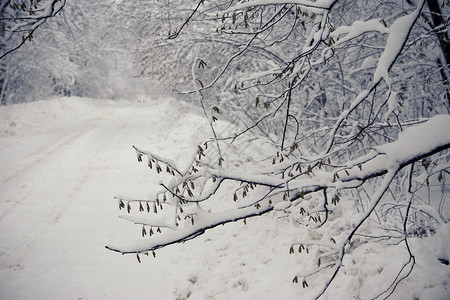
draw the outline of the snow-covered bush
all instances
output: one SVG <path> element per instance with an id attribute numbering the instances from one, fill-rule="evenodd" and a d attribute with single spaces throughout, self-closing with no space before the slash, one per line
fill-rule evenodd
<path id="1" fill-rule="evenodd" d="M 302 234 L 294 238 L 289 253 L 311 252 L 317 266 L 310 270 L 299 270 L 292 281 L 315 290 L 316 299 L 324 294 L 343 268 L 344 260 L 358 252 L 357 248 L 372 245 L 402 248 L 409 258 L 397 268 L 396 273 L 374 292 L 371 298 L 385 298 L 394 293 L 397 287 L 415 268 L 415 256 L 410 246 L 410 239 L 433 235 L 450 217 L 447 209 L 450 132 L 448 77 L 448 60 L 443 46 L 448 39 L 448 2 L 441 1 L 436 9 L 433 1 L 338 1 L 334 0 L 258 1 L 201 1 L 188 13 L 188 18 L 169 32 L 170 39 L 215 21 L 214 34 L 207 33 L 211 53 L 199 50 L 184 61 L 190 68 L 191 90 L 179 90 L 182 94 L 195 96 L 210 124 L 213 137 L 199 145 L 190 165 L 184 169 L 152 152 L 136 148 L 137 159 L 156 171 L 171 174 L 174 179 L 160 184 L 162 188 L 151 200 L 117 196 L 120 208 L 129 212 L 123 218 L 141 226 L 142 236 L 150 234 L 151 238 L 129 246 L 108 245 L 108 249 L 125 254 L 149 254 L 165 246 L 190 240 L 219 225 L 270 213 L 291 220 Z M 214 49 L 216 39 L 226 41 L 229 47 Z M 234 122 L 237 129 L 230 134 L 228 122 Z M 230 191 L 228 199 L 224 199 L 220 190 Z M 449 257 L 437 257 L 445 266 Z M 327 280 L 318 281 L 325 273 Z"/>

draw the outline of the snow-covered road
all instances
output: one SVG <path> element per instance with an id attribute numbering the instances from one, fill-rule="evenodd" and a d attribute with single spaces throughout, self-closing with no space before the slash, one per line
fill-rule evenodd
<path id="1" fill-rule="evenodd" d="M 173 295 L 173 290 L 157 288 L 162 283 L 158 281 L 152 289 L 151 278 L 157 276 L 149 265 L 137 265 L 135 257 L 123 258 L 106 250 L 104 246 L 109 239 L 128 238 L 130 224 L 120 222 L 117 218 L 118 210 L 113 196 L 118 193 L 146 197 L 156 185 L 148 179 L 149 170 L 138 164 L 131 145 L 137 145 L 161 152 L 163 147 L 171 146 L 170 154 L 179 160 L 197 139 L 180 125 L 189 119 L 189 128 L 202 125 L 202 118 L 192 113 L 183 113 L 183 106 L 172 101 L 144 103 L 119 103 L 81 99 L 60 99 L 5 108 L 0 143 L 0 294 L 2 299 L 126 299 L 135 292 L 141 300 L 144 295 Z"/>

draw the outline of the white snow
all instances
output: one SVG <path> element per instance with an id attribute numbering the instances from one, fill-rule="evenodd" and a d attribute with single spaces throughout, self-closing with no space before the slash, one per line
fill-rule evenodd
<path id="1" fill-rule="evenodd" d="M 341 26 L 331 33 L 330 36 L 337 40 L 335 45 L 343 44 L 343 43 L 362 35 L 368 32 L 377 31 L 383 33 L 390 33 L 389 29 L 382 24 L 380 19 L 374 19 L 367 21 L 362 21 L 358 20 L 354 22 L 351 26 Z"/>
<path id="2" fill-rule="evenodd" d="M 288 254 L 292 241 L 317 239 L 330 240 L 326 233 L 297 226 L 282 218 L 283 212 L 273 212 L 268 215 L 218 227 L 191 241 L 156 251 L 156 258 L 141 255 L 139 264 L 135 255 L 122 256 L 103 248 L 109 243 L 142 243 L 140 226 L 119 218 L 124 212 L 118 210 L 116 195 L 120 194 L 140 198 L 151 198 L 159 189 L 157 175 L 137 160 L 132 145 L 160 154 L 181 166 L 189 161 L 198 141 L 210 135 L 204 117 L 189 105 L 172 99 L 152 99 L 144 103 L 73 98 L 63 98 L 0 108 L 0 299 L 276 299 L 310 299 L 316 291 L 291 282 L 296 273 L 316 267 L 314 254 Z M 345 257 L 343 269 L 322 299 L 364 299 L 375 295 L 386 273 L 394 276 L 398 266 L 407 258 L 402 245 L 387 248 L 367 242 Z M 448 259 L 449 229 L 445 223 L 436 234 L 425 241 L 410 239 L 417 264 L 411 276 L 397 286 L 399 293 L 391 299 L 446 299 L 450 279 L 450 270 L 437 259 Z M 336 226 L 345 226 L 355 220 L 355 216 L 337 208 L 329 220 Z M 216 195 L 232 202 L 228 188 Z M 429 124 L 439 122 L 448 126 L 443 117 L 438 117 Z M 390 264 L 392 257 L 398 258 L 398 265 Z M 407 130 L 398 140 L 409 138 Z M 284 202 L 276 207 L 285 210 Z M 326 279 L 321 274 L 316 280 Z M 313 286 L 312 278 L 308 283 Z"/>
<path id="3" fill-rule="evenodd" d="M 428 152 L 437 147 L 450 144 L 450 131 L 447 129 L 450 128 L 450 115 L 436 115 L 426 122 L 422 124 L 409 128 L 399 134 L 397 141 L 379 146 L 374 149 L 378 150 L 381 153 L 386 153 L 388 159 L 394 162 L 404 162 L 411 158 L 416 157 Z"/>
<path id="4" fill-rule="evenodd" d="M 378 63 L 376 71 L 374 73 L 374 82 L 378 82 L 382 77 L 390 86 L 390 78 L 388 72 L 395 60 L 401 52 L 402 48 L 408 37 L 409 33 L 417 18 L 422 9 L 423 1 L 421 1 L 417 6 L 416 10 L 410 14 L 397 19 L 389 28 L 390 32 L 389 36 L 386 43 L 385 50 L 381 56 Z"/>
<path id="5" fill-rule="evenodd" d="M 290 207 L 291 206 L 291 202 L 289 201 L 283 201 L 276 203 L 274 206 L 274 210 L 279 211 L 283 211 Z"/>

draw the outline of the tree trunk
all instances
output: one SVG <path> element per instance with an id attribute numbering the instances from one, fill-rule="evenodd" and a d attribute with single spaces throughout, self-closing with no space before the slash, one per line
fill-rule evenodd
<path id="1" fill-rule="evenodd" d="M 443 24 L 446 22 L 444 18 L 443 17 L 439 4 L 437 0 L 427 0 L 427 3 L 432 15 L 433 24 L 433 28 L 435 28 Z M 445 65 L 450 65 L 450 43 L 447 36 L 446 31 L 442 30 L 441 32 L 437 32 L 436 34 L 439 40 L 441 48 L 442 49 L 445 61 Z"/>

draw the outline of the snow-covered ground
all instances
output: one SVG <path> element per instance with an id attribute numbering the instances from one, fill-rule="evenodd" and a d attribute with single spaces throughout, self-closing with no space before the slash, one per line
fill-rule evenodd
<path id="1" fill-rule="evenodd" d="M 226 225 L 207 232 L 196 240 L 157 251 L 156 258 L 141 256 L 142 263 L 138 263 L 135 255 L 121 256 L 104 248 L 110 242 L 140 240 L 140 228 L 116 216 L 120 214 L 114 195 L 119 194 L 147 198 L 158 189 L 158 178 L 143 165 L 137 163 L 133 145 L 162 154 L 175 161 L 187 162 L 199 141 L 210 135 L 204 119 L 199 112 L 187 104 L 171 99 L 154 99 L 136 102 L 99 100 L 76 98 L 63 98 L 0 108 L 0 299 L 277 299 L 309 299 L 315 292 L 292 282 L 294 275 L 303 268 L 313 267 L 316 261 L 303 254 L 288 255 L 290 245 L 300 230 L 274 214 L 264 217 Z M 449 299 L 450 267 L 439 262 L 436 257 L 450 257 L 448 244 L 450 231 L 448 224 L 421 246 L 413 240 L 417 264 L 410 278 L 400 284 L 395 299 Z M 375 294 L 385 280 L 383 269 L 394 269 L 387 274 L 395 274 L 395 267 L 386 258 L 398 257 L 400 267 L 407 258 L 405 252 L 363 245 L 354 254 L 324 298 L 331 299 L 366 299 Z M 365 269 L 358 268 L 358 263 L 365 265 Z"/>

